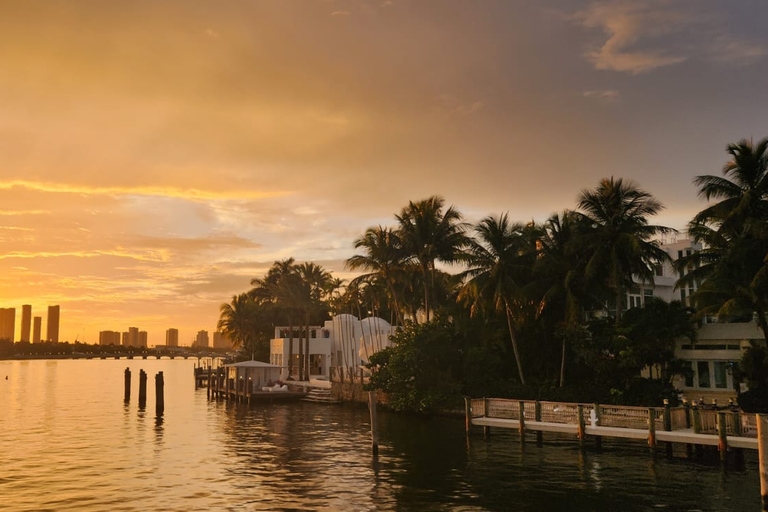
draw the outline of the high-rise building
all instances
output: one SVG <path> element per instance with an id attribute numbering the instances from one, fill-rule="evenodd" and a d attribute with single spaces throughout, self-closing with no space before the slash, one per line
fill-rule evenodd
<path id="1" fill-rule="evenodd" d="M 59 339 L 60 305 L 48 306 L 47 331 L 47 340 L 51 342 L 58 343 Z"/>
<path id="2" fill-rule="evenodd" d="M 194 346 L 199 347 L 205 347 L 205 348 L 209 347 L 209 339 L 208 332 L 204 330 L 200 330 L 197 334 L 194 344 Z"/>
<path id="3" fill-rule="evenodd" d="M 166 347 L 178 347 L 178 337 L 179 333 L 178 329 L 173 328 L 169 328 L 166 332 L 166 342 L 165 340 Z"/>
<path id="4" fill-rule="evenodd" d="M 121 333 L 116 331 L 100 331 L 99 336 L 99 345 L 120 345 L 121 339 Z"/>
<path id="5" fill-rule="evenodd" d="M 19 340 L 23 342 L 30 342 L 31 323 L 31 319 L 32 309 L 31 305 L 22 305 L 22 313 L 21 330 Z"/>
<path id="6" fill-rule="evenodd" d="M 128 346 L 140 346 L 139 337 L 139 329 L 136 327 L 129 327 L 128 332 L 123 334 L 123 345 Z"/>
<path id="7" fill-rule="evenodd" d="M 0 308 L 0 339 L 6 339 L 11 341 L 15 341 L 15 308 Z"/>
<path id="8" fill-rule="evenodd" d="M 138 336 L 138 346 L 146 348 L 148 343 L 148 335 L 147 331 L 139 331 Z"/>
<path id="9" fill-rule="evenodd" d="M 213 348 L 218 349 L 224 349 L 228 350 L 232 349 L 232 345 L 229 338 L 226 334 L 216 330 L 213 334 Z"/>
<path id="10" fill-rule="evenodd" d="M 33 322 L 33 334 L 32 339 L 33 343 L 39 343 L 41 340 L 41 335 L 42 317 L 34 317 Z"/>

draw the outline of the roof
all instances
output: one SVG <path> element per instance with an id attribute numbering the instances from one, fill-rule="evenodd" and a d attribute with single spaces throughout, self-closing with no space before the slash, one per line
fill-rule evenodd
<path id="1" fill-rule="evenodd" d="M 250 360 L 252 361 L 245 361 L 237 363 L 224 365 L 226 367 L 248 367 L 269 368 L 284 368 L 281 366 L 272 364 L 260 361 Z"/>
<path id="2" fill-rule="evenodd" d="M 763 339 L 763 334 L 756 322 L 747 322 L 745 323 L 714 323 L 702 325 L 697 332 L 697 343 L 701 343 L 708 340 L 731 340 L 736 341 L 740 340 Z"/>

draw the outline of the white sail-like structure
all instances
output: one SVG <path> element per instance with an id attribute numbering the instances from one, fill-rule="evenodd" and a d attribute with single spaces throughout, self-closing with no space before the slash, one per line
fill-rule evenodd
<path id="1" fill-rule="evenodd" d="M 359 344 L 358 353 L 363 364 L 368 363 L 371 355 L 391 345 L 390 339 L 393 329 L 389 322 L 379 317 L 368 317 L 359 321 L 360 329 Z"/>

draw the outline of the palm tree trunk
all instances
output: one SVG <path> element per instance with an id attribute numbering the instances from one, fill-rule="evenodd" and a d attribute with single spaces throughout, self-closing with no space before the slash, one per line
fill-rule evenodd
<path id="1" fill-rule="evenodd" d="M 427 266 L 422 265 L 422 270 L 424 281 L 424 299 L 425 317 L 427 324 L 430 320 L 429 295 L 429 271 Z"/>
<path id="2" fill-rule="evenodd" d="M 615 325 L 617 326 L 620 324 L 622 312 L 622 301 L 623 295 L 621 286 L 617 284 L 615 300 L 616 300 L 616 306 Z"/>
<path id="3" fill-rule="evenodd" d="M 394 288 L 393 284 L 390 277 L 387 277 L 386 280 L 389 290 L 392 295 L 396 316 L 400 326 L 405 323 L 404 322 L 401 316 L 402 315 Z"/>
<path id="4" fill-rule="evenodd" d="M 308 312 L 306 316 L 306 340 L 305 353 L 306 361 L 305 372 L 306 380 L 310 380 L 310 317 Z"/>
<path id="5" fill-rule="evenodd" d="M 287 362 L 288 370 L 288 375 L 287 380 L 293 380 L 292 375 L 293 350 L 293 330 L 292 321 L 290 316 L 288 320 L 289 328 L 289 345 L 288 364 Z"/>
<path id="6" fill-rule="evenodd" d="M 566 353 L 566 344 L 567 336 L 563 334 L 562 347 L 561 361 L 560 370 L 560 374 L 559 387 L 564 387 L 565 377 Z"/>
<path id="7" fill-rule="evenodd" d="M 511 317 L 511 312 L 508 304 L 505 303 L 505 307 L 506 311 L 507 321 L 511 344 L 513 349 L 514 354 L 521 382 L 521 384 L 525 385 L 525 380 L 523 370 L 519 353 L 517 343 L 512 326 Z"/>

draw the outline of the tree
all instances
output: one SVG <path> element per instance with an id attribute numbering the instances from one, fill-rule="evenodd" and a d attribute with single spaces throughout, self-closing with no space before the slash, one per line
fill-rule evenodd
<path id="1" fill-rule="evenodd" d="M 523 290 L 530 279 L 534 253 L 523 234 L 525 226 L 521 224 L 511 224 L 506 213 L 497 218 L 485 217 L 475 228 L 476 240 L 471 240 L 467 247 L 466 258 L 469 268 L 464 274 L 467 280 L 459 294 L 459 299 L 468 303 L 472 314 L 489 307 L 498 312 L 505 312 L 509 337 L 521 383 L 525 384 L 524 372 L 514 326 L 516 313 L 522 309 L 521 305 L 529 301 Z"/>
<path id="2" fill-rule="evenodd" d="M 768 147 L 768 137 L 755 145 L 745 139 L 726 148 L 732 158 L 724 165 L 722 177 L 709 175 L 699 176 L 693 181 L 699 188 L 699 196 L 708 200 L 719 200 L 697 214 L 688 226 L 688 232 L 694 240 L 704 244 L 704 249 L 677 261 L 677 268 L 681 276 L 678 286 L 701 284 L 693 297 L 700 314 L 716 314 L 722 318 L 756 313 L 758 323 L 768 342 L 768 263 Z"/>
<path id="3" fill-rule="evenodd" d="M 542 288 L 538 310 L 540 315 L 555 318 L 559 325 L 556 332 L 562 340 L 559 382 L 560 387 L 565 386 L 566 353 L 567 341 L 580 335 L 580 326 L 583 319 L 583 309 L 596 303 L 595 290 L 588 288 L 584 281 L 585 253 L 576 249 L 580 237 L 589 227 L 582 217 L 566 210 L 560 215 L 554 214 L 544 224 L 542 235 L 539 240 L 539 252 L 534 269 L 535 277 Z"/>
<path id="4" fill-rule="evenodd" d="M 220 331 L 229 337 L 234 347 L 241 347 L 254 358 L 257 348 L 256 344 L 258 340 L 257 329 L 257 305 L 253 298 L 247 293 L 243 293 L 238 295 L 233 296 L 230 303 L 221 304 L 220 309 L 220 316 L 217 327 Z"/>
<path id="5" fill-rule="evenodd" d="M 294 333 L 293 320 L 297 315 L 297 307 L 300 302 L 301 288 L 300 277 L 296 274 L 295 261 L 292 257 L 281 261 L 275 261 L 264 278 L 253 278 L 251 283 L 254 287 L 249 293 L 255 297 L 259 297 L 272 302 L 278 307 L 287 320 L 289 333 L 289 354 L 287 363 L 288 369 L 288 380 L 292 380 L 293 360 L 293 339 Z"/>
<path id="6" fill-rule="evenodd" d="M 309 380 L 310 368 L 309 362 L 310 356 L 309 342 L 310 336 L 310 316 L 314 313 L 318 312 L 323 309 L 322 300 L 326 290 L 331 284 L 332 280 L 332 276 L 320 266 L 310 262 L 305 262 L 297 267 L 297 271 L 302 281 L 302 289 L 301 300 L 299 308 L 304 313 L 305 325 L 304 333 L 305 337 L 305 341 L 304 358 L 301 362 L 300 377 L 303 373 L 304 380 Z"/>
<path id="7" fill-rule="evenodd" d="M 604 281 L 614 292 L 616 310 L 615 323 L 619 326 L 623 306 L 622 301 L 624 290 L 632 284 L 634 275 L 644 282 L 653 283 L 654 267 L 670 258 L 660 247 L 656 236 L 676 232 L 671 228 L 649 224 L 648 219 L 659 212 L 663 207 L 652 195 L 638 188 L 634 183 L 612 178 L 602 180 L 595 190 L 582 190 L 578 203 L 579 215 L 590 224 L 590 229 L 580 237 L 580 242 L 589 255 L 585 268 L 587 284 L 595 280 Z"/>
<path id="8" fill-rule="evenodd" d="M 363 236 L 354 241 L 354 249 L 363 249 L 363 254 L 357 254 L 346 260 L 346 266 L 351 270 L 365 269 L 370 272 L 362 276 L 365 280 L 377 275 L 385 282 L 392 299 L 393 307 L 400 325 L 404 323 L 395 283 L 405 264 L 401 244 L 397 232 L 392 229 L 380 226 L 367 229 Z"/>
<path id="9" fill-rule="evenodd" d="M 431 292 L 434 288 L 434 277 L 435 265 L 437 261 L 450 264 L 461 261 L 463 256 L 462 249 L 469 243 L 465 233 L 467 226 L 462 220 L 462 215 L 452 206 L 444 209 L 445 201 L 441 196 L 432 196 L 427 199 L 409 203 L 396 217 L 399 223 L 398 235 L 405 257 L 418 263 L 423 278 L 425 319 L 430 320 Z"/>

